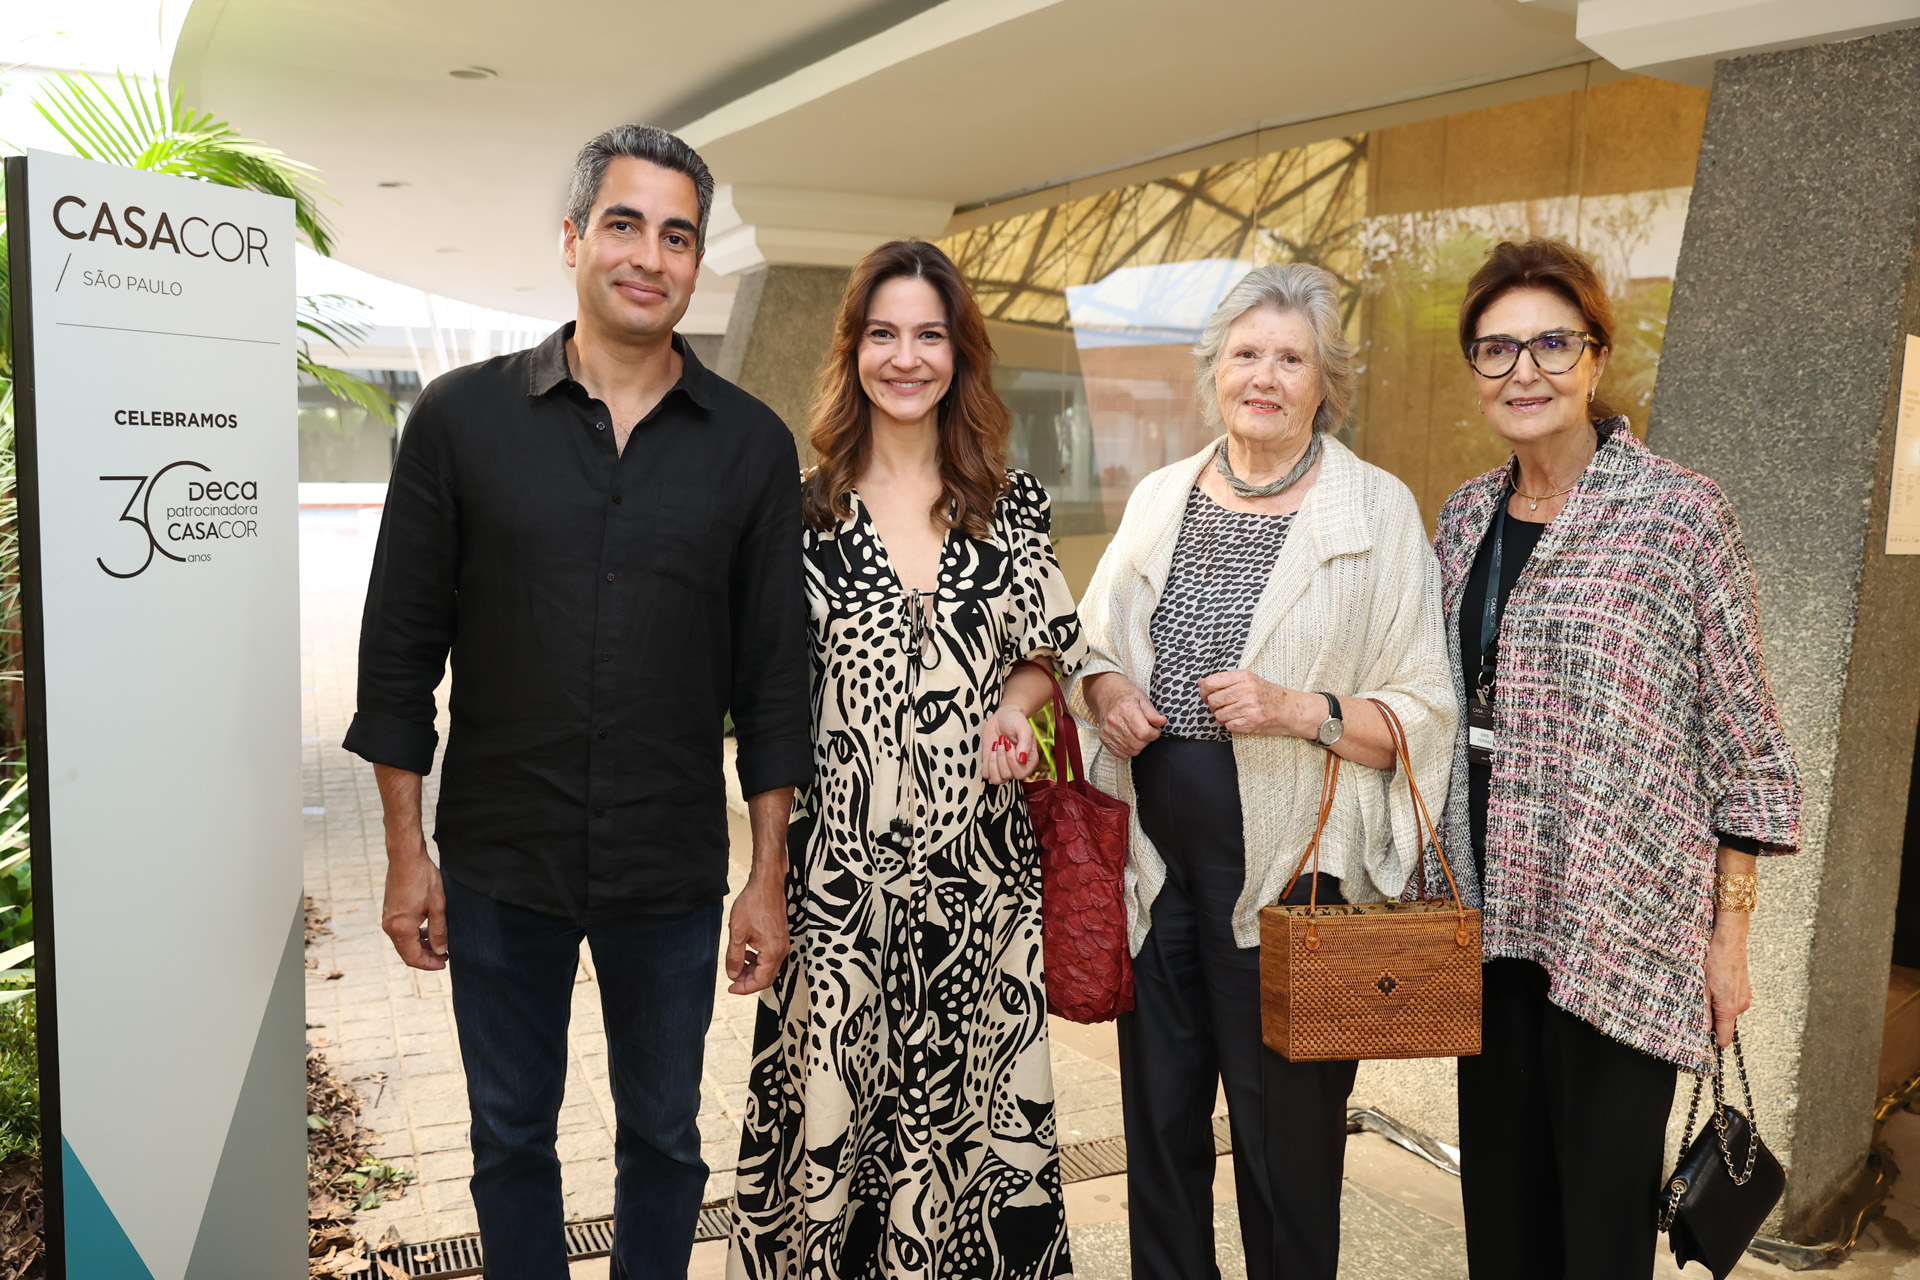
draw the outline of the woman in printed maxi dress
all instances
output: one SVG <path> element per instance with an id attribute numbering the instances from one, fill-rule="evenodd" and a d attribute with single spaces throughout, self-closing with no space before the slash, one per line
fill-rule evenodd
<path id="1" fill-rule="evenodd" d="M 1071 1274 L 1061 1194 L 1042 967 L 1038 848 L 1018 782 L 1040 763 L 1027 717 L 1051 696 L 1046 666 L 1069 672 L 1083 653 L 1074 606 L 1051 547 L 1048 496 L 1029 474 L 1004 468 L 1009 414 L 990 387 L 992 353 L 979 310 L 953 264 L 931 244 L 900 241 L 873 251 L 851 279 L 809 433 L 821 465 L 806 478 L 805 568 L 812 627 L 816 782 L 798 799 L 788 847 L 792 957 L 762 1001 L 736 1185 L 730 1278 L 742 1280 L 854 1277 L 1009 1280 Z"/>

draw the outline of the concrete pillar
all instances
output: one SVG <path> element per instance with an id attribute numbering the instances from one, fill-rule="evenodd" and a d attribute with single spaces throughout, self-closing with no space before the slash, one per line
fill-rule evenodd
<path id="1" fill-rule="evenodd" d="M 714 272 L 741 277 L 716 370 L 770 405 L 802 440 L 819 364 L 827 352 L 850 268 L 877 245 L 899 238 L 932 238 L 944 233 L 953 207 L 944 202 L 876 197 L 786 188 L 729 184 L 716 191 L 705 262 Z"/>
<path id="2" fill-rule="evenodd" d="M 831 342 L 834 322 L 850 272 L 847 267 L 763 264 L 746 271 L 739 282 L 716 370 L 770 406 L 800 439 L 804 458 L 806 421 L 819 368 Z"/>
<path id="3" fill-rule="evenodd" d="M 1781 1225 L 1800 1232 L 1861 1166 L 1870 1136 L 1920 683 L 1920 558 L 1883 554 L 1904 334 L 1920 331 L 1920 120 L 1912 96 L 1920 77 L 1920 31 L 1908 29 L 1858 40 L 1735 58 L 1717 64 L 1647 441 L 1653 449 L 1717 480 L 1737 510 L 1757 567 L 1768 664 L 1808 792 L 1801 854 L 1762 863 L 1762 902 L 1752 935 L 1757 1009 L 1742 1024 L 1762 1132 L 1791 1172 Z"/>

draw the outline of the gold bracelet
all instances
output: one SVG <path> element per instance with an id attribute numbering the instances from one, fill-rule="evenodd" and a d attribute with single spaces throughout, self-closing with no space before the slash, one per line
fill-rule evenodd
<path id="1" fill-rule="evenodd" d="M 1714 904 L 1717 912 L 1752 912 L 1757 908 L 1758 894 L 1758 872 L 1736 873 L 1716 872 L 1715 881 Z"/>

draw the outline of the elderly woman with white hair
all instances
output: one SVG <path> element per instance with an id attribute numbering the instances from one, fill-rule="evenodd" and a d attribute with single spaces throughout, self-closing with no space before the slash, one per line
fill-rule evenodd
<path id="1" fill-rule="evenodd" d="M 1330 273 L 1299 262 L 1254 269 L 1225 295 L 1196 346 L 1197 386 L 1206 420 L 1225 434 L 1195 455 L 1149 475 L 1138 487 L 1081 603 L 1089 656 L 1074 687 L 1074 711 L 1100 730 L 1091 780 L 1134 808 L 1127 886 L 1137 1005 L 1118 1023 L 1134 1280 L 1197 1280 L 1217 1274 L 1213 1250 L 1211 1109 L 1223 1083 L 1230 1115 L 1240 1221 L 1249 1277 L 1335 1278 L 1347 1101 L 1356 1063 L 1290 1063 L 1262 1045 L 1257 912 L 1282 898 L 1318 821 L 1326 751 L 1341 757 L 1339 791 L 1318 858 L 1322 904 L 1398 897 L 1420 855 L 1421 839 L 1378 698 L 1404 722 L 1418 786 L 1436 802 L 1446 795 L 1458 712 L 1444 636 L 1438 568 L 1410 490 L 1333 439 L 1354 398 L 1353 360 Z M 1288 901 L 1306 902 L 1313 876 L 1303 874 Z"/>

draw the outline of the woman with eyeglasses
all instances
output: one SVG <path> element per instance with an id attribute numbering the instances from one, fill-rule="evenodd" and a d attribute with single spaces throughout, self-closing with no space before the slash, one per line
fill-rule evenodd
<path id="1" fill-rule="evenodd" d="M 1586 257 L 1556 240 L 1499 244 L 1468 285 L 1459 330 L 1487 424 L 1513 447 L 1508 463 L 1456 490 L 1441 512 L 1436 540 L 1449 636 L 1464 713 L 1445 823 L 1449 850 L 1472 849 L 1484 903 L 1483 1053 L 1459 1061 L 1460 1140 L 1468 1253 L 1473 1280 L 1627 1280 L 1652 1274 L 1667 1125 L 1678 1069 L 1710 1073 L 1751 1000 L 1746 935 L 1757 897 L 1756 855 L 1792 852 L 1798 845 L 1801 785 L 1763 664 L 1753 569 L 1731 506 L 1714 482 L 1651 453 L 1598 398 L 1614 325 L 1606 287 Z"/>

